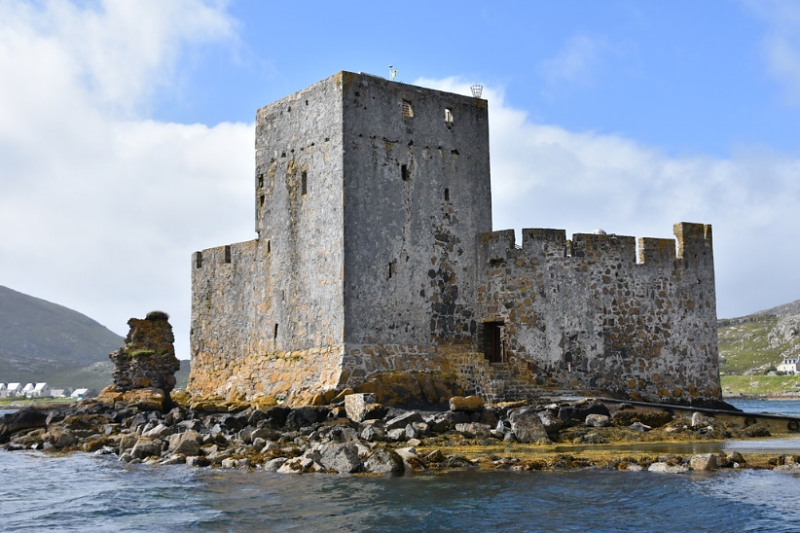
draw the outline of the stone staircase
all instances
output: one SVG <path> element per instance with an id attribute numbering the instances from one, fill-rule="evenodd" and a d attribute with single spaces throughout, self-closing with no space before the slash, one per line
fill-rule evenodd
<path id="1" fill-rule="evenodd" d="M 487 402 L 492 403 L 504 401 L 514 401 L 535 398 L 541 396 L 545 391 L 528 380 L 513 366 L 506 363 L 491 363 L 482 359 L 472 361 L 468 371 L 471 375 L 465 376 L 472 385 L 476 394 L 484 398 Z"/>

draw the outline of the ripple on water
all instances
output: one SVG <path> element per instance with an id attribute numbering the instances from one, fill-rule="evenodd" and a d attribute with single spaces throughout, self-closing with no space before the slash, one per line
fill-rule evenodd
<path id="1" fill-rule="evenodd" d="M 479 530 L 576 532 L 595 531 L 640 532 L 800 531 L 800 514 L 795 503 L 800 492 L 800 477 L 768 471 L 723 472 L 712 474 L 661 475 L 647 472 L 589 471 L 508 473 L 504 472 L 471 472 L 395 478 L 324 475 L 282 476 L 260 472 L 121 465 L 114 459 L 79 454 L 58 458 L 35 453 L 0 453 L 0 522 L 3 531 L 148 531 L 246 532 L 281 531 L 378 531 Z M 5 480 L 16 480 L 11 491 Z"/>

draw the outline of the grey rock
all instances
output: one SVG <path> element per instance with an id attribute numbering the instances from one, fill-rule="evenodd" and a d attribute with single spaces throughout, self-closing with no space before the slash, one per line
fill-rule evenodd
<path id="1" fill-rule="evenodd" d="M 145 459 L 151 456 L 160 456 L 162 450 L 163 442 L 158 439 L 153 439 L 146 437 L 140 437 L 137 441 L 130 453 L 135 459 Z"/>
<path id="2" fill-rule="evenodd" d="M 369 473 L 388 474 L 402 474 L 405 469 L 404 462 L 401 456 L 394 451 L 381 448 L 377 448 L 364 462 L 364 470 Z"/>
<path id="3" fill-rule="evenodd" d="M 377 398 L 375 394 L 369 393 L 358 393 L 345 396 L 345 411 L 349 419 L 359 423 L 369 419 L 379 419 L 384 417 L 387 413 L 388 409 L 377 403 Z"/>
<path id="4" fill-rule="evenodd" d="M 405 428 L 398 428 L 387 431 L 385 435 L 387 440 L 396 441 L 401 441 L 405 440 Z"/>
<path id="5" fill-rule="evenodd" d="M 383 440 L 385 436 L 384 430 L 376 426 L 366 426 L 362 431 L 360 435 L 361 439 L 370 442 L 375 442 Z"/>
<path id="6" fill-rule="evenodd" d="M 172 434 L 172 428 L 167 426 L 162 423 L 159 423 L 153 428 L 143 432 L 142 436 L 146 437 L 157 438 L 162 439 L 168 437 Z"/>
<path id="7" fill-rule="evenodd" d="M 714 420 L 699 412 L 695 412 L 692 414 L 691 425 L 694 427 L 707 426 L 712 424 Z"/>
<path id="8" fill-rule="evenodd" d="M 549 444 L 551 441 L 536 411 L 530 408 L 522 408 L 512 410 L 509 414 L 509 420 L 513 434 L 516 440 L 521 443 Z"/>
<path id="9" fill-rule="evenodd" d="M 195 456 L 200 454 L 200 444 L 202 441 L 202 435 L 195 431 L 189 430 L 182 433 L 170 436 L 168 450 L 173 453 L 180 454 L 187 456 Z"/>
<path id="10" fill-rule="evenodd" d="M 283 457 L 279 457 L 267 461 L 264 465 L 264 470 L 270 472 L 277 472 L 280 468 L 288 459 Z"/>
<path id="11" fill-rule="evenodd" d="M 585 419 L 585 425 L 592 427 L 607 427 L 611 424 L 609 415 L 599 414 L 588 414 Z"/>
<path id="12" fill-rule="evenodd" d="M 631 430 L 643 432 L 651 431 L 652 427 L 637 421 L 633 423 L 629 426 Z"/>
<path id="13" fill-rule="evenodd" d="M 309 457 L 296 457 L 285 461 L 276 472 L 283 474 L 299 474 L 313 472 L 320 472 L 324 470 L 324 467 Z"/>
<path id="14" fill-rule="evenodd" d="M 384 426 L 387 431 L 399 428 L 405 429 L 406 426 L 415 422 L 423 422 L 422 416 L 417 411 L 409 411 L 390 420 Z"/>
<path id="15" fill-rule="evenodd" d="M 361 471 L 363 467 L 358 455 L 358 448 L 352 443 L 347 443 L 341 444 L 337 443 L 323 444 L 318 450 L 320 455 L 318 462 L 327 470 L 332 470 L 341 473 L 355 473 Z"/>
<path id="16" fill-rule="evenodd" d="M 488 435 L 491 428 L 491 426 L 474 422 L 463 424 L 455 424 L 455 430 L 465 436 L 465 437 L 472 438 Z"/>
<path id="17" fill-rule="evenodd" d="M 716 455 L 709 453 L 705 454 L 699 454 L 693 455 L 690 459 L 689 464 L 693 471 L 709 471 L 716 470 L 718 466 Z"/>
<path id="18" fill-rule="evenodd" d="M 651 464 L 648 469 L 649 472 L 666 473 L 683 473 L 688 471 L 688 467 L 681 464 L 676 465 L 672 465 L 662 462 L 657 462 Z"/>
<path id="19" fill-rule="evenodd" d="M 552 410 L 545 410 L 537 413 L 545 429 L 550 436 L 557 433 L 564 427 L 564 423 Z"/>

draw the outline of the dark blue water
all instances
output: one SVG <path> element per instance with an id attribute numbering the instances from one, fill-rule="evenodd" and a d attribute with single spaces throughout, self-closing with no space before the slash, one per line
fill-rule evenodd
<path id="1" fill-rule="evenodd" d="M 238 532 L 263 531 L 549 531 L 553 532 L 618 531 L 708 532 L 747 531 L 800 532 L 800 476 L 766 471 L 720 472 L 708 475 L 689 474 L 667 475 L 644 472 L 591 471 L 556 473 L 463 473 L 395 478 L 324 475 L 283 476 L 263 473 L 173 467 L 124 466 L 112 459 L 80 454 L 58 457 L 26 452 L 0 452 L 0 527 L 4 531 L 55 531 L 74 532 L 143 531 L 157 532 L 182 531 Z"/>
<path id="2" fill-rule="evenodd" d="M 440 531 L 657 532 L 800 531 L 800 475 L 767 471 L 730 471 L 702 474 L 666 475 L 646 472 L 592 471 L 548 472 L 474 472 L 407 476 L 399 478 L 322 475 L 283 476 L 268 473 L 120 464 L 115 458 L 80 454 L 55 456 L 32 452 L 0 452 L 0 531 L 126 532 L 397 531 Z M 770 409 L 746 409 L 776 412 L 777 402 L 765 402 Z M 788 442 L 800 454 L 797 438 Z M 800 409 L 800 403 L 791 402 L 787 409 Z"/>

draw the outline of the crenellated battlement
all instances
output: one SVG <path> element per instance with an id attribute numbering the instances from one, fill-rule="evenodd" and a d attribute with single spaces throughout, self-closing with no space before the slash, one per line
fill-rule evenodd
<path id="1" fill-rule="evenodd" d="M 711 225 L 680 222 L 674 225 L 673 229 L 676 239 L 637 237 L 600 233 L 574 233 L 571 239 L 566 239 L 566 230 L 543 228 L 526 228 L 522 230 L 522 246 L 516 245 L 516 235 L 514 229 L 489 232 L 478 235 L 479 255 L 484 263 L 495 264 L 508 260 L 523 258 L 547 258 L 606 259 L 644 265 L 659 265 L 670 264 L 679 259 L 701 263 L 712 256 Z"/>

